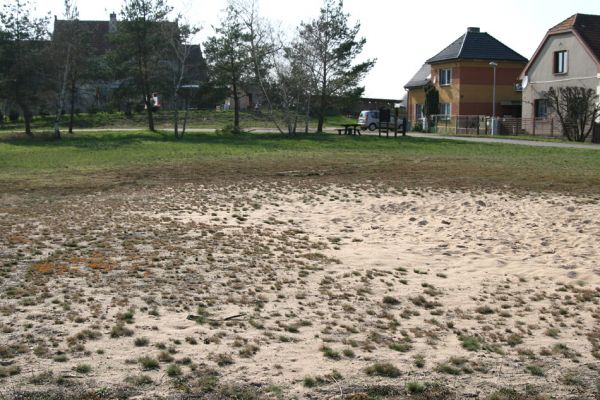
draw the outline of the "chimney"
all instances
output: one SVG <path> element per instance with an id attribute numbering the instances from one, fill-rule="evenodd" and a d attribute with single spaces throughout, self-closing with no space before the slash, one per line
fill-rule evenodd
<path id="1" fill-rule="evenodd" d="M 467 32 L 474 33 L 480 33 L 480 28 L 478 27 L 468 27 L 467 30 Z"/>
<path id="2" fill-rule="evenodd" d="M 116 12 L 115 14 L 114 12 L 110 14 L 109 27 L 109 33 L 115 33 L 117 29 L 117 19 Z"/>

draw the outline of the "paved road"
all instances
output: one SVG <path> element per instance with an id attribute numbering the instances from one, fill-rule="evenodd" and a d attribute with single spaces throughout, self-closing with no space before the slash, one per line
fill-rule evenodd
<path id="1" fill-rule="evenodd" d="M 600 150 L 600 145 L 596 144 L 571 143 L 561 142 L 550 142 L 526 140 L 517 139 L 499 138 L 485 137 L 487 138 L 469 137 L 445 136 L 440 135 L 411 132 L 407 135 L 414 137 L 418 137 L 435 139 L 463 141 L 481 143 L 498 143 L 519 145 L 539 147 L 570 148 L 588 149 L 595 150 Z"/>
<path id="2" fill-rule="evenodd" d="M 562 142 L 549 142 L 517 139 L 486 137 L 474 137 L 446 136 L 434 134 L 411 132 L 406 135 L 413 137 L 425 138 L 441 140 L 450 140 L 480 143 L 494 143 L 518 145 L 538 147 L 565 148 L 569 148 L 595 150 L 600 150 L 600 145 L 588 143 L 584 144 L 580 143 Z M 128 128 L 78 129 L 76 130 L 82 132 L 89 131 L 104 131 L 108 132 L 113 131 L 138 131 L 146 128 Z M 255 127 L 253 128 L 245 128 L 244 131 L 256 132 L 275 133 L 280 132 L 276 129 L 272 128 L 265 128 Z M 217 129 L 211 128 L 187 128 L 187 132 L 213 132 Z M 378 131 L 363 131 L 362 134 L 372 136 L 378 135 Z M 325 131 L 329 133 L 335 133 L 335 128 L 326 128 Z M 162 129 L 160 131 L 169 131 Z"/>

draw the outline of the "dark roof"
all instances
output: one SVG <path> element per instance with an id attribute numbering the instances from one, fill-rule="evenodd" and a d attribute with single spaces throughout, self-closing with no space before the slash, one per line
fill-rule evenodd
<path id="1" fill-rule="evenodd" d="M 412 88 L 425 86 L 431 79 L 431 64 L 424 64 L 412 78 L 409 82 L 405 84 L 404 88 Z"/>
<path id="2" fill-rule="evenodd" d="M 555 26 L 548 31 L 548 35 L 566 32 L 572 30 L 576 31 L 600 63 L 600 15 L 579 14 L 575 14 Z"/>
<path id="3" fill-rule="evenodd" d="M 427 63 L 433 63 L 461 59 L 491 60 L 498 61 L 516 61 L 527 62 L 527 59 L 505 45 L 487 33 L 479 31 L 479 28 L 469 28 L 467 32 L 452 43 L 438 54 L 428 60 Z"/>
<path id="4" fill-rule="evenodd" d="M 55 40 L 63 35 L 69 36 L 79 32 L 84 35 L 85 40 L 96 53 L 102 54 L 109 50 L 110 46 L 109 37 L 109 21 L 100 21 L 60 20 L 56 19 L 54 23 L 53 39 Z"/>
<path id="5" fill-rule="evenodd" d="M 82 35 L 82 40 L 96 53 L 100 55 L 105 54 L 112 46 L 110 37 L 111 23 L 113 24 L 114 31 L 127 22 L 121 21 L 117 21 L 114 13 L 111 21 L 85 20 L 63 20 L 55 19 L 54 24 L 53 41 L 63 36 L 70 36 L 80 34 Z M 171 25 L 177 28 L 177 22 L 164 21 L 159 24 Z"/>

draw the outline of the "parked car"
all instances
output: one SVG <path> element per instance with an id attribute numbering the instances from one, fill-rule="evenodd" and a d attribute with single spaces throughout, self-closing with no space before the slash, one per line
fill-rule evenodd
<path id="1" fill-rule="evenodd" d="M 363 110 L 360 114 L 358 118 L 358 123 L 363 130 L 368 129 L 372 131 L 379 128 L 379 110 Z M 392 114 L 390 117 L 390 127 L 394 127 L 395 122 L 395 118 Z"/>

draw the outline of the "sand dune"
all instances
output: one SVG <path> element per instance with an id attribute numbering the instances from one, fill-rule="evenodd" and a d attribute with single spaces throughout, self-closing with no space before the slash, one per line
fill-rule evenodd
<path id="1" fill-rule="evenodd" d="M 392 393 L 406 393 L 405 383 L 419 381 L 447 391 L 447 398 L 485 397 L 503 388 L 534 391 L 563 398 L 595 398 L 600 366 L 600 204 L 597 199 L 559 195 L 392 188 L 375 184 L 341 186 L 294 180 L 275 183 L 256 182 L 218 186 L 189 185 L 50 199 L 0 199 L 1 228 L 0 251 L 4 264 L 2 282 L 0 364 L 8 376 L 10 367 L 20 372 L 0 379 L 5 393 L 80 384 L 95 387 L 126 387 L 141 397 L 212 391 L 228 384 L 260 387 L 262 397 L 330 397 L 368 392 L 370 387 L 385 386 Z M 398 368 L 398 378 L 367 370 L 370 366 L 388 363 Z M 158 366 L 144 370 L 141 356 L 156 358 Z M 88 374 L 72 370 L 84 363 L 90 366 Z M 137 346 L 133 339 L 144 337 L 149 343 Z M 35 380 L 46 370 L 53 376 Z"/>

